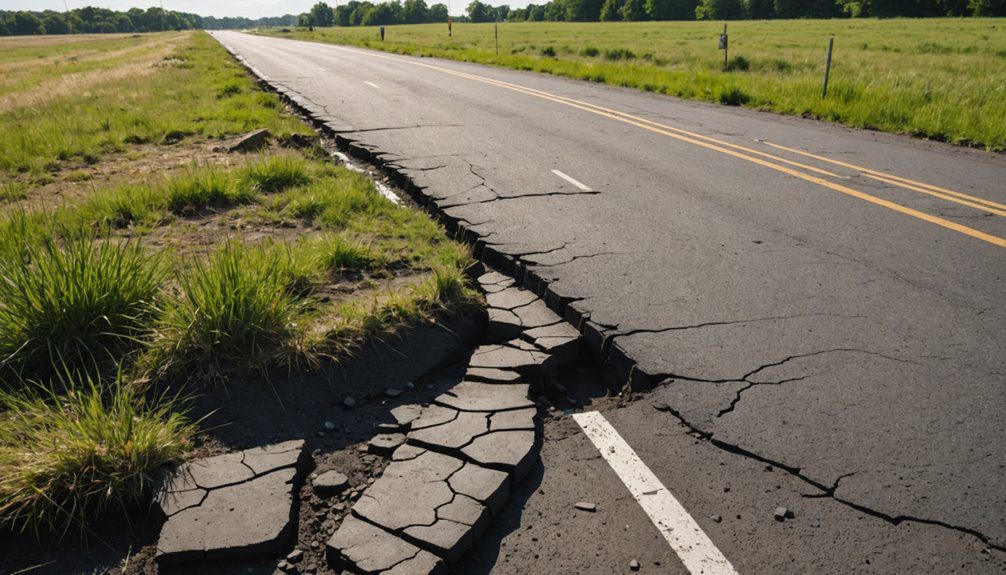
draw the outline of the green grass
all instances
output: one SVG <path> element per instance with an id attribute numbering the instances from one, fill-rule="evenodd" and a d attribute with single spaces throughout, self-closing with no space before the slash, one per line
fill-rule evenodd
<path id="1" fill-rule="evenodd" d="M 270 365 L 294 363 L 304 329 L 303 316 L 308 302 L 305 297 L 290 289 L 296 282 L 299 275 L 291 253 L 278 250 L 249 249 L 235 242 L 223 245 L 208 261 L 192 267 L 181 276 L 177 295 L 169 303 L 158 328 L 157 349 L 165 357 L 161 365 L 174 369 L 180 369 L 211 378 L 236 369 L 243 371 L 266 370 Z"/>
<path id="2" fill-rule="evenodd" d="M 199 138 L 215 138 L 265 127 L 282 139 L 293 133 L 311 135 L 311 130 L 297 119 L 277 112 L 282 108 L 276 96 L 259 91 L 240 65 L 233 61 L 216 41 L 201 31 L 142 35 L 138 39 L 94 36 L 68 46 L 53 47 L 55 63 L 32 67 L 22 65 L 40 51 L 39 46 L 5 47 L 0 58 L 0 76 L 24 76 L 23 81 L 0 81 L 0 104 L 8 97 L 11 106 L 23 101 L 22 105 L 0 111 L 0 151 L 0 184 L 29 175 L 38 176 L 127 151 L 132 145 Z M 88 57 L 66 64 L 68 50 L 87 50 Z M 68 72 L 87 74 L 82 77 L 67 77 Z M 135 49 L 122 54 L 123 47 Z"/>
<path id="3" fill-rule="evenodd" d="M 122 355 L 137 347 L 137 342 L 149 329 L 164 276 L 164 267 L 159 257 L 146 252 L 138 242 L 108 238 L 86 233 L 75 239 L 61 240 L 55 224 L 20 215 L 20 221 L 8 223 L 2 231 L 8 236 L 0 246 L 0 372 L 12 372 L 36 377 L 47 376 L 65 366 L 79 368 L 121 361 Z"/>
<path id="4" fill-rule="evenodd" d="M 189 423 L 176 399 L 147 400 L 147 383 L 217 382 L 261 385 L 273 369 L 311 369 L 324 360 L 347 360 L 368 338 L 396 336 L 416 324 L 481 303 L 461 271 L 472 259 L 466 247 L 451 240 L 427 214 L 386 200 L 366 177 L 329 163 L 319 147 L 283 151 L 272 145 L 255 155 L 215 151 L 215 138 L 267 127 L 282 142 L 312 130 L 285 112 L 275 96 L 263 93 L 221 47 L 204 33 L 74 38 L 71 46 L 49 39 L 28 39 L 0 50 L 0 331 L 0 530 L 67 533 L 76 526 L 85 530 L 116 509 L 142 511 L 157 467 L 185 458 L 198 423 Z"/>
<path id="5" fill-rule="evenodd" d="M 126 512 L 136 510 L 149 495 L 156 471 L 165 464 L 179 462 L 191 448 L 190 439 L 197 429 L 185 416 L 183 406 L 174 398 L 146 399 L 120 378 L 108 382 L 78 376 L 66 376 L 60 387 L 74 391 L 61 395 L 43 386 L 33 386 L 16 393 L 0 393 L 0 528 L 39 534 L 53 532 L 64 534 L 72 529 L 93 525 L 113 511 Z"/>
<path id="6" fill-rule="evenodd" d="M 723 52 L 716 49 L 722 23 L 710 22 L 559 23 L 500 23 L 500 56 L 495 53 L 493 24 L 455 24 L 452 38 L 441 24 L 386 27 L 386 41 L 381 42 L 376 28 L 318 28 L 282 34 L 275 30 L 262 31 L 282 36 L 360 46 L 406 54 L 441 57 L 546 73 L 694 99 L 760 109 L 1000 151 L 1006 147 L 1006 24 L 1001 19 L 942 19 L 743 21 L 730 23 L 730 63 L 724 71 Z M 820 97 L 829 35 L 836 36 L 829 98 Z"/>

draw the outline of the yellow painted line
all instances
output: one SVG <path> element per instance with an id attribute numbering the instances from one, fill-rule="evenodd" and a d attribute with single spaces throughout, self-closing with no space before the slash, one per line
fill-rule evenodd
<path id="1" fill-rule="evenodd" d="M 992 201 L 921 182 L 875 170 L 814 154 L 804 151 L 765 141 L 764 143 L 775 148 L 801 155 L 836 165 L 859 171 L 865 175 L 886 178 L 897 181 L 897 185 L 906 187 L 910 185 L 925 188 L 929 190 L 958 197 L 995 208 L 1006 210 L 1006 205 Z"/>
<path id="2" fill-rule="evenodd" d="M 946 228 L 1006 249 L 1006 239 L 971 228 L 946 219 L 923 212 L 835 183 L 780 165 L 735 150 L 751 151 L 760 156 L 768 155 L 743 147 L 725 143 L 699 134 L 692 133 L 596 105 L 503 81 L 420 62 L 338 46 L 333 46 L 339 49 L 439 71 L 448 74 L 488 84 L 562 104 L 598 115 L 606 117 L 656 133 L 753 163 L 898 212 Z"/>
<path id="3" fill-rule="evenodd" d="M 1002 210 L 966 200 L 950 196 L 913 185 L 899 182 L 890 178 L 869 174 L 863 174 L 865 177 L 925 194 L 940 198 L 945 200 L 974 208 L 981 211 L 990 213 L 1001 216 L 1006 217 L 1006 210 Z"/>

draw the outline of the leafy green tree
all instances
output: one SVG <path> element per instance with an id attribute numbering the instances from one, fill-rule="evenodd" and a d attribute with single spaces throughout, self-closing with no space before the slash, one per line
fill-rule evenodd
<path id="1" fill-rule="evenodd" d="M 46 34 L 69 34 L 69 27 L 63 15 L 51 12 L 42 17 L 42 24 L 45 30 Z"/>
<path id="2" fill-rule="evenodd" d="M 755 19 L 759 20 L 770 19 L 775 16 L 775 11 L 774 0 L 747 0 L 746 7 L 747 17 L 751 19 Z"/>
<path id="3" fill-rule="evenodd" d="M 324 27 L 329 27 L 334 25 L 335 19 L 334 13 L 331 7 L 327 4 L 323 2 L 317 2 L 311 9 L 311 13 L 315 26 Z"/>
<path id="4" fill-rule="evenodd" d="M 424 0 L 405 0 L 402 9 L 402 22 L 408 24 L 424 23 L 428 20 L 429 8 Z"/>
<path id="5" fill-rule="evenodd" d="M 401 21 L 401 15 L 402 7 L 400 3 L 396 1 L 394 2 L 385 2 L 372 6 L 364 15 L 361 23 L 365 26 L 392 25 Z"/>
<path id="6" fill-rule="evenodd" d="M 1006 16 L 1006 0 L 969 0 L 969 7 L 973 15 L 985 17 L 996 16 Z"/>
<path id="7" fill-rule="evenodd" d="M 527 9 L 528 10 L 527 21 L 544 21 L 546 9 L 544 5 L 529 5 Z"/>
<path id="8" fill-rule="evenodd" d="M 603 0 L 564 0 L 563 4 L 565 7 L 567 21 L 588 22 L 598 21 L 602 6 Z"/>
<path id="9" fill-rule="evenodd" d="M 495 8 L 496 16 L 497 21 L 506 21 L 509 17 L 511 10 L 509 5 L 504 4 L 499 6 Z"/>
<path id="10" fill-rule="evenodd" d="M 5 36 L 11 34 L 7 18 L 4 14 L 0 14 L 0 36 Z"/>
<path id="11" fill-rule="evenodd" d="M 19 11 L 14 13 L 9 26 L 13 35 L 31 35 L 44 34 L 44 28 L 40 19 L 30 12 Z"/>
<path id="12" fill-rule="evenodd" d="M 625 1 L 620 11 L 624 21 L 641 21 L 648 20 L 649 15 L 646 9 L 645 0 L 625 0 Z"/>
<path id="13" fill-rule="evenodd" d="M 467 6 L 467 13 L 472 23 L 489 22 L 493 20 L 495 13 L 493 9 L 490 5 L 483 3 L 478 0 L 474 0 Z"/>
<path id="14" fill-rule="evenodd" d="M 698 4 L 699 0 L 646 0 L 646 10 L 652 20 L 695 20 L 695 10 Z"/>
<path id="15" fill-rule="evenodd" d="M 796 18 L 829 18 L 840 14 L 841 8 L 834 0 L 774 0 L 776 17 L 793 19 Z M 871 2 L 873 0 L 864 0 L 864 4 Z"/>
<path id="16" fill-rule="evenodd" d="M 446 22 L 449 16 L 448 7 L 442 3 L 438 3 L 431 6 L 428 15 L 428 21 L 438 23 Z"/>
<path id="17" fill-rule="evenodd" d="M 739 0 L 702 0 L 696 9 L 696 18 L 702 20 L 729 20 L 740 19 L 744 17 L 744 7 Z"/>
<path id="18" fill-rule="evenodd" d="M 566 13 L 565 6 L 562 0 L 553 0 L 544 6 L 544 21 L 565 21 L 566 17 Z"/>
<path id="19" fill-rule="evenodd" d="M 622 21 L 621 9 L 625 0 L 605 0 L 599 16 L 600 21 Z"/>

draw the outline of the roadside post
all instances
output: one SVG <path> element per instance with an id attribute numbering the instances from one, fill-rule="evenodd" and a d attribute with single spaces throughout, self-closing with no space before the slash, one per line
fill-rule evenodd
<path id="1" fill-rule="evenodd" d="M 496 55 L 498 58 L 499 54 L 498 30 L 498 22 L 499 24 L 498 18 L 494 20 L 495 49 Z"/>
<path id="2" fill-rule="evenodd" d="M 726 69 L 728 65 L 728 40 L 727 25 L 725 22 L 723 32 L 719 38 L 718 50 L 719 49 L 724 51 L 724 69 Z"/>
<path id="3" fill-rule="evenodd" d="M 832 57 L 834 41 L 834 37 L 830 36 L 829 42 L 823 86 L 822 99 L 827 98 L 828 87 Z"/>
<path id="4" fill-rule="evenodd" d="M 384 41 L 385 37 L 385 28 L 384 26 L 380 26 L 380 38 L 382 42 Z"/>
<path id="5" fill-rule="evenodd" d="M 449 16 L 447 21 L 448 25 L 448 36 L 451 37 L 452 35 L 452 20 Z"/>

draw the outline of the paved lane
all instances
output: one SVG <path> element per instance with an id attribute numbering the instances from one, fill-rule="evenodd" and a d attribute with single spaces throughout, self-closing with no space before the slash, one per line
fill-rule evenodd
<path id="1" fill-rule="evenodd" d="M 670 98 L 526 73 L 278 39 L 223 33 L 216 36 L 269 78 L 322 107 L 350 138 L 371 148 L 396 165 L 451 215 L 464 220 L 497 250 L 520 258 L 582 321 L 589 342 L 616 375 L 640 386 L 657 385 L 670 417 L 710 440 L 705 446 L 784 470 L 805 489 L 843 509 L 888 524 L 934 527 L 976 542 L 1006 550 L 1006 435 L 1006 157 L 748 111 L 683 102 Z M 653 431 L 654 419 L 641 414 L 638 421 L 614 422 L 631 445 Z M 665 461 L 657 444 L 639 453 L 660 477 Z"/>

